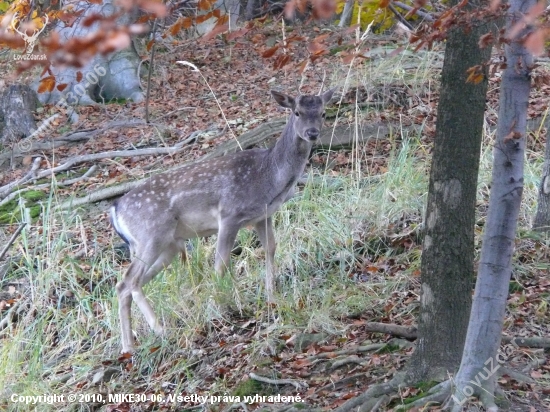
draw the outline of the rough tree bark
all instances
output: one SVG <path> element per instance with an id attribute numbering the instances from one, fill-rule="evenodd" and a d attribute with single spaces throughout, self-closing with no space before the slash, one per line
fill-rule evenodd
<path id="1" fill-rule="evenodd" d="M 421 268 L 421 305 L 418 320 L 418 338 L 416 348 L 408 364 L 407 373 L 411 381 L 444 380 L 459 368 L 471 307 L 471 296 L 474 268 L 474 232 L 477 183 L 487 87 L 487 78 L 478 84 L 467 83 L 467 70 L 489 60 L 491 48 L 480 49 L 478 43 L 480 36 L 488 31 L 488 24 L 474 26 L 471 30 L 455 29 L 449 34 L 445 51 L 437 116 L 437 125 L 430 177 Z M 469 3 L 470 8 L 479 7 L 479 1 Z"/>
<path id="2" fill-rule="evenodd" d="M 545 153 L 545 160 L 543 165 L 541 182 L 539 188 L 537 208 L 536 214 L 533 223 L 533 229 L 541 232 L 550 233 L 550 135 L 549 137 L 550 129 L 550 118 L 547 117 L 545 123 L 545 127 L 547 131 L 547 139 Z"/>
<path id="3" fill-rule="evenodd" d="M 9 142 L 14 142 L 21 138 L 27 137 L 32 134 L 36 127 L 32 112 L 36 110 L 38 100 L 35 92 L 26 85 L 8 85 L 0 96 L 0 143 L 5 144 Z"/>
<path id="4" fill-rule="evenodd" d="M 521 42 L 530 28 L 526 27 L 506 47 L 507 66 L 502 75 L 497 133 L 494 149 L 493 171 L 488 213 L 470 319 L 461 365 L 455 380 L 456 385 L 452 399 L 454 412 L 459 412 L 469 396 L 478 395 L 489 412 L 499 410 L 494 401 L 498 364 L 505 359 L 499 350 L 512 267 L 511 262 L 523 188 L 523 172 L 527 111 L 531 80 L 530 75 L 533 65 L 533 57 Z M 536 4 L 536 0 L 511 0 L 507 22 L 508 28 L 512 27 Z"/>
<path id="5" fill-rule="evenodd" d="M 61 92 L 56 88 L 51 92 L 39 93 L 38 97 L 42 103 L 56 104 L 61 99 L 65 99 L 69 105 L 81 104 L 88 105 L 103 100 L 108 101 L 112 99 L 123 98 L 138 102 L 143 101 L 144 98 L 137 73 L 139 58 L 132 44 L 129 48 L 106 56 L 96 55 L 84 68 L 51 68 L 57 84 L 68 84 Z M 97 23 L 85 28 L 82 23 L 85 18 L 95 14 L 101 14 L 106 17 L 112 16 L 116 11 L 113 0 L 105 0 L 98 4 L 92 4 L 87 1 L 80 1 L 75 4 L 75 10 L 83 12 L 82 16 L 69 27 L 60 19 L 55 28 L 62 40 L 66 41 L 74 37 L 84 37 L 89 33 L 97 30 Z M 129 14 L 125 14 L 117 21 L 121 24 L 132 24 L 136 16 Z M 35 90 L 39 87 L 36 81 L 34 85 Z M 83 76 L 76 76 L 80 72 Z"/>

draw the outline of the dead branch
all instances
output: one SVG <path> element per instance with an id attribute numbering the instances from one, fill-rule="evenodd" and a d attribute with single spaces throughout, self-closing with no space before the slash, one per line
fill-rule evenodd
<path id="1" fill-rule="evenodd" d="M 81 198 L 76 198 L 70 199 L 62 203 L 59 207 L 61 209 L 66 209 L 84 205 L 89 203 L 93 203 L 123 195 L 124 194 L 143 183 L 143 180 L 136 181 L 126 182 L 122 184 L 114 186 L 110 186 L 88 194 Z"/>
<path id="2" fill-rule="evenodd" d="M 154 123 L 148 124 L 141 120 L 131 120 L 129 121 L 113 121 L 98 129 L 87 129 L 67 133 L 55 139 L 47 141 L 35 141 L 23 140 L 11 150 L 7 150 L 0 155 L 0 166 L 6 160 L 26 156 L 34 152 L 41 151 L 49 151 L 69 143 L 89 140 L 100 134 L 118 128 L 141 126 L 160 126 Z"/>
<path id="3" fill-rule="evenodd" d="M 535 380 L 528 376 L 522 373 L 513 370 L 507 367 L 501 365 L 497 373 L 500 376 L 506 375 L 518 382 L 523 383 L 535 384 L 536 382 Z"/>
<path id="4" fill-rule="evenodd" d="M 411 23 L 408 22 L 406 18 L 402 16 L 396 8 L 389 2 L 388 7 L 390 10 L 403 26 L 404 26 L 410 31 L 414 30 L 414 28 Z"/>
<path id="5" fill-rule="evenodd" d="M 305 358 L 309 361 L 314 361 L 314 360 L 331 358 L 341 356 L 346 356 L 353 355 L 359 353 L 380 350 L 388 345 L 385 343 L 379 343 L 377 344 L 365 345 L 338 351 L 330 352 L 325 352 L 310 356 L 311 357 Z"/>
<path id="6" fill-rule="evenodd" d="M 524 367 L 522 370 L 523 373 L 528 373 L 530 370 L 538 368 L 546 363 L 547 359 L 543 357 L 544 358 L 539 358 L 535 359 Z"/>
<path id="7" fill-rule="evenodd" d="M 427 21 L 432 22 L 434 21 L 434 17 L 426 11 L 419 10 L 415 10 L 415 14 Z M 408 12 L 414 9 L 410 6 L 398 1 L 394 1 L 391 3 L 396 6 L 407 11 Z"/>
<path id="8" fill-rule="evenodd" d="M 299 382 L 295 380 L 291 379 L 272 379 L 260 376 L 254 373 L 250 373 L 249 375 L 251 379 L 264 383 L 272 385 L 290 385 L 294 386 L 298 390 L 303 390 L 308 387 L 307 383 L 303 382 Z"/>
<path id="9" fill-rule="evenodd" d="M 411 326 L 404 326 L 392 324 L 388 324 L 376 322 L 367 322 L 365 326 L 366 330 L 370 332 L 384 333 L 413 340 L 417 338 L 417 327 L 413 325 Z"/>
<path id="10" fill-rule="evenodd" d="M 51 176 L 59 172 L 65 171 L 78 164 L 98 160 L 109 158 L 154 155 L 166 154 L 173 155 L 183 150 L 187 140 L 186 140 L 171 147 L 163 148 L 164 147 L 116 151 L 97 153 L 77 156 L 70 158 L 64 163 L 60 165 L 43 171 L 37 174 L 32 175 L 33 179 L 38 179 Z M 5 198 L 0 204 L 3 204 L 12 199 L 14 194 L 12 194 Z M 85 176 L 78 178 L 80 180 L 87 177 L 91 173 L 89 170 Z M 19 181 L 18 184 L 31 179 L 31 177 L 29 177 L 24 180 Z M 62 185 L 73 184 L 75 181 L 70 182 Z M 21 192 L 22 191 L 17 191 L 14 196 Z M 14 187 L 16 185 L 11 185 L 10 188 Z"/>
<path id="11" fill-rule="evenodd" d="M 121 157 L 127 157 L 165 154 L 172 155 L 182 151 L 184 147 L 182 143 L 179 143 L 174 146 L 166 148 L 161 147 L 159 148 L 153 148 L 130 150 L 114 151 L 84 155 L 77 156 L 70 158 L 63 164 L 53 168 L 44 171 L 38 174 L 37 178 L 47 177 L 58 172 L 65 171 L 77 164 L 110 158 Z"/>
<path id="12" fill-rule="evenodd" d="M 44 189 L 51 187 L 51 183 L 45 183 L 18 190 L 12 193 L 7 196 L 0 202 L 0 207 L 21 195 L 23 193 L 31 189 L 37 190 Z M 55 185 L 59 187 L 71 185 L 81 181 L 85 181 L 97 170 L 97 166 L 94 165 L 83 175 L 75 178 L 63 180 Z"/>
<path id="13" fill-rule="evenodd" d="M 328 369 L 332 371 L 333 371 L 341 367 L 351 364 L 363 365 L 364 362 L 356 355 L 352 355 L 347 357 L 339 359 L 334 360 Z"/>
<path id="14" fill-rule="evenodd" d="M 550 348 L 550 338 L 542 337 L 512 337 L 504 335 L 503 334 L 502 339 L 502 343 L 511 343 L 520 347 L 537 348 L 546 349 Z"/>
<path id="15" fill-rule="evenodd" d="M 36 172 L 40 167 L 41 159 L 40 157 L 36 157 L 33 162 L 31 169 L 20 179 L 6 185 L 0 188 L 0 196 L 4 196 L 4 193 L 9 193 L 13 187 L 20 185 L 34 178 L 35 178 Z"/>
<path id="16" fill-rule="evenodd" d="M 26 225 L 26 223 L 22 223 L 14 233 L 0 254 L 0 261 L 1 261 L 7 252 L 8 250 L 22 231 Z"/>

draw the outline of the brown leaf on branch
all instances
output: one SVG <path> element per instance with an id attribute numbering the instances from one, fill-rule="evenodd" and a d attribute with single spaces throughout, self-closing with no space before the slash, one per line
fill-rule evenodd
<path id="1" fill-rule="evenodd" d="M 540 56 L 544 54 L 545 50 L 545 40 L 549 34 L 549 30 L 545 28 L 539 28 L 529 35 L 526 38 L 523 43 L 526 48 L 535 56 Z"/>
<path id="2" fill-rule="evenodd" d="M 484 80 L 485 76 L 482 65 L 477 65 L 468 69 L 467 72 L 468 76 L 466 80 L 467 83 L 479 84 L 480 82 Z"/>
<path id="3" fill-rule="evenodd" d="M 223 24 L 215 26 L 210 32 L 209 32 L 201 38 L 201 41 L 207 41 L 217 36 L 217 35 L 222 34 L 228 31 L 229 29 L 229 25 L 227 24 Z"/>
<path id="4" fill-rule="evenodd" d="M 508 135 L 504 137 L 503 141 L 506 143 L 511 140 L 517 140 L 521 138 L 522 138 L 523 135 L 519 132 L 515 131 L 513 131 L 508 134 Z"/>
<path id="5" fill-rule="evenodd" d="M 204 22 L 213 17 L 213 13 L 211 12 L 209 12 L 203 15 L 198 15 L 196 18 L 196 23 L 199 24 Z"/>
<path id="6" fill-rule="evenodd" d="M 494 41 L 494 37 L 492 33 L 490 32 L 481 36 L 478 42 L 479 47 L 483 49 L 491 45 Z"/>
<path id="7" fill-rule="evenodd" d="M 49 92 L 53 91 L 54 88 L 56 83 L 55 78 L 54 76 L 47 76 L 40 80 L 39 88 L 38 86 L 37 92 L 40 93 Z"/>
<path id="8" fill-rule="evenodd" d="M 98 51 L 104 55 L 119 50 L 125 49 L 130 46 L 131 42 L 131 38 L 127 32 L 120 31 L 113 33 L 101 43 L 98 46 Z"/>
<path id="9" fill-rule="evenodd" d="M 169 29 L 169 32 L 172 36 L 176 36 L 183 28 L 185 19 L 184 17 L 180 17 Z"/>

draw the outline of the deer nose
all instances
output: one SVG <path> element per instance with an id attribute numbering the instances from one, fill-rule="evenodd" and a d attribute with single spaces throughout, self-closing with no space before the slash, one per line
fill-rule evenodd
<path id="1" fill-rule="evenodd" d="M 315 128 L 311 128 L 306 131 L 306 134 L 309 139 L 313 141 L 317 139 L 319 135 L 319 130 Z"/>

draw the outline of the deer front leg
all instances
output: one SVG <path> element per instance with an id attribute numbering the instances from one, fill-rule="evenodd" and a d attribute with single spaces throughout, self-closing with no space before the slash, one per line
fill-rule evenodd
<path id="1" fill-rule="evenodd" d="M 274 278 L 275 272 L 274 257 L 276 249 L 276 245 L 271 216 L 255 224 L 255 229 L 266 253 L 266 283 L 265 287 L 266 289 L 267 301 L 270 303 L 274 302 L 273 289 Z"/>

